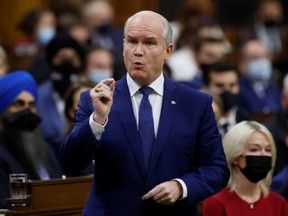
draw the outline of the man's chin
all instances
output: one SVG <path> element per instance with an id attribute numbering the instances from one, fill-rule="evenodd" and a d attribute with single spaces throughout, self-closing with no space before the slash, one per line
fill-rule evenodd
<path id="1" fill-rule="evenodd" d="M 135 70 L 129 73 L 129 74 L 133 80 L 137 83 L 142 86 L 146 84 L 147 80 L 147 75 L 146 73 L 142 71 L 137 71 Z"/>

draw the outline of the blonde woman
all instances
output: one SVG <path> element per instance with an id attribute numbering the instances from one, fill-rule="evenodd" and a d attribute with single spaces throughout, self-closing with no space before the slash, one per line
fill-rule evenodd
<path id="1" fill-rule="evenodd" d="M 228 164 L 231 174 L 228 186 L 217 194 L 206 199 L 203 205 L 203 216 L 241 216 L 246 215 L 263 216 L 281 216 L 288 215 L 288 205 L 285 199 L 276 193 L 269 190 L 271 179 L 276 158 L 276 151 L 274 142 L 271 134 L 265 126 L 254 121 L 244 121 L 239 123 L 229 130 L 223 139 L 224 148 Z"/>

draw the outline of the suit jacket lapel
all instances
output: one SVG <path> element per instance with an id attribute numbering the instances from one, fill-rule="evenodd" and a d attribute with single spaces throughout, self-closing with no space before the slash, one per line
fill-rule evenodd
<path id="1" fill-rule="evenodd" d="M 127 84 L 126 77 L 125 75 L 122 79 L 117 82 L 116 86 L 113 100 L 113 104 L 123 126 L 124 131 L 125 131 L 128 142 L 131 148 L 134 153 L 136 162 L 137 162 L 140 172 L 144 180 L 146 173 L 144 163 L 144 157 L 143 159 L 142 149 L 138 133 L 137 126 L 134 114 L 131 100 L 129 90 Z"/>
<path id="2" fill-rule="evenodd" d="M 154 146 L 153 154 L 152 154 L 150 166 L 148 172 L 149 172 L 148 176 L 152 176 L 151 173 L 155 168 L 158 159 L 165 144 L 169 134 L 171 127 L 175 122 L 174 120 L 178 107 L 180 103 L 180 98 L 176 90 L 177 88 L 174 82 L 173 82 L 166 77 L 165 76 L 164 91 L 161 113 L 156 140 Z"/>

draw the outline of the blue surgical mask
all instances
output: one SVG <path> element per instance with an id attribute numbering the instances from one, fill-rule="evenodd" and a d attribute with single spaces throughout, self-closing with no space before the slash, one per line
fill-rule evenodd
<path id="1" fill-rule="evenodd" d="M 48 27 L 44 27 L 40 29 L 37 33 L 37 38 L 40 44 L 45 45 L 46 45 L 53 39 L 56 34 L 55 28 L 51 26 L 46 26 Z"/>
<path id="2" fill-rule="evenodd" d="M 103 80 L 108 78 L 112 78 L 113 74 L 112 71 L 95 70 L 94 70 L 90 72 L 89 75 L 89 79 L 97 83 L 101 82 Z"/>
<path id="3" fill-rule="evenodd" d="M 255 60 L 254 60 L 249 63 L 248 66 L 248 76 L 251 81 L 269 81 L 270 77 L 271 79 L 272 71 L 272 67 L 271 63 L 268 59 L 264 58 L 259 59 Z"/>

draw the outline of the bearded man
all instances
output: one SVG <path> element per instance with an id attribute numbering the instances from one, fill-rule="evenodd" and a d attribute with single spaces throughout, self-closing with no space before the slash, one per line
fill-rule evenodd
<path id="1" fill-rule="evenodd" d="M 24 71 L 15 71 L 3 77 L 0 81 L 0 208 L 5 208 L 5 198 L 9 197 L 9 174 L 14 173 L 27 173 L 28 179 L 35 180 L 45 180 L 53 178 L 58 178 L 62 176 L 62 170 L 55 155 L 48 144 L 44 140 L 38 126 L 41 120 L 36 111 L 37 91 L 37 86 L 35 81 L 30 74 Z"/>

